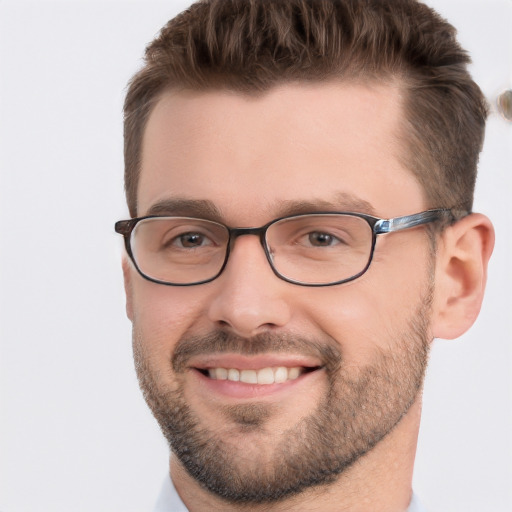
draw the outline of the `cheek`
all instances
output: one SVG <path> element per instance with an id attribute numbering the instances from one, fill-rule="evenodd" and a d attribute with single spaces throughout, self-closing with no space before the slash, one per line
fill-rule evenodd
<path id="1" fill-rule="evenodd" d="M 360 365 L 371 361 L 375 356 L 377 347 L 387 351 L 402 340 L 404 335 L 408 335 L 410 323 L 428 292 L 429 274 L 428 253 L 414 248 L 402 254 L 398 251 L 376 253 L 373 263 L 368 272 L 358 280 L 336 287 L 315 290 L 316 296 L 307 302 L 314 316 L 314 321 L 319 328 L 339 343 L 346 364 Z"/>
<path id="2" fill-rule="evenodd" d="M 194 325 L 204 316 L 204 302 L 198 295 L 197 290 L 187 287 L 174 287 L 156 284 L 139 278 L 134 278 L 132 290 L 133 325 L 134 329 L 145 346 L 146 350 L 170 352 L 175 343 Z"/>

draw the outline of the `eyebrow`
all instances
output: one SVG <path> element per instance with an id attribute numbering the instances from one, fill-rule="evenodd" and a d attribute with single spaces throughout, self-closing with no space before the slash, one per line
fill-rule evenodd
<path id="1" fill-rule="evenodd" d="M 219 222 L 222 222 L 222 217 L 219 210 L 211 200 L 202 200 L 178 198 L 169 198 L 157 202 L 150 207 L 146 214 L 147 215 L 157 215 L 161 216 L 166 215 L 172 216 L 195 217 L 202 218 Z"/>
<path id="2" fill-rule="evenodd" d="M 315 212 L 351 212 L 362 213 L 375 216 L 375 211 L 371 203 L 351 194 L 341 192 L 334 195 L 332 202 L 324 199 L 302 200 L 288 200 L 276 201 L 266 210 L 274 212 L 274 218 L 298 215 Z M 148 209 L 146 215 L 171 216 L 197 217 L 222 223 L 226 222 L 218 208 L 211 200 L 200 199 L 168 198 L 157 202 Z"/>
<path id="3" fill-rule="evenodd" d="M 340 192 L 334 195 L 334 199 L 330 201 L 324 199 L 312 200 L 285 200 L 279 203 L 277 209 L 280 216 L 297 215 L 314 212 L 347 212 L 362 213 L 375 216 L 375 209 L 369 202 L 351 194 Z"/>

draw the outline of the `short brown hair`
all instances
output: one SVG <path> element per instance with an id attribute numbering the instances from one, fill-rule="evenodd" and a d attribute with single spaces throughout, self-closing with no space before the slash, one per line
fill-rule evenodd
<path id="1" fill-rule="evenodd" d="M 137 215 L 137 187 L 140 170 L 142 141 L 145 125 L 154 105 L 164 91 L 175 87 L 199 90 L 229 88 L 245 94 L 262 93 L 279 84 L 299 81 L 318 82 L 331 79 L 352 80 L 398 79 L 403 86 L 405 119 L 401 136 L 405 146 L 403 161 L 423 186 L 429 207 L 454 207 L 471 211 L 478 158 L 482 146 L 487 108 L 483 95 L 466 70 L 470 59 L 455 38 L 456 30 L 430 8 L 414 0 L 201 0 L 167 23 L 159 35 L 146 49 L 144 66 L 130 81 L 124 107 L 124 125 L 125 183 L 128 206 L 132 217 Z"/>

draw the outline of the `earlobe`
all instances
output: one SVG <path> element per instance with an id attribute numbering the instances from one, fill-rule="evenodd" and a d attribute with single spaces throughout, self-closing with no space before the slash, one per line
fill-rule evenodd
<path id="1" fill-rule="evenodd" d="M 433 319 L 433 333 L 436 338 L 453 339 L 461 335 L 471 327 L 478 315 L 483 299 L 486 283 L 488 262 L 494 246 L 494 230 L 491 222 L 486 216 L 479 214 L 471 214 L 449 227 L 442 233 L 438 242 Z"/>
<path id="2" fill-rule="evenodd" d="M 123 256 L 122 263 L 122 267 L 124 280 L 124 284 L 126 299 L 126 313 L 129 319 L 133 322 L 133 310 L 132 297 L 133 293 L 131 279 L 131 274 L 130 263 L 127 257 Z"/>

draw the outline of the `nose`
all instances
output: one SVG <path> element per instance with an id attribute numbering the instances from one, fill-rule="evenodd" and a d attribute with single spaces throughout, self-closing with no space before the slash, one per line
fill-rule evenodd
<path id="1" fill-rule="evenodd" d="M 288 323 L 291 317 L 291 304 L 289 299 L 296 290 L 292 290 L 295 286 L 280 279 L 274 274 L 267 260 L 263 249 L 257 236 L 245 235 L 237 238 L 232 249 L 226 266 L 222 274 L 214 282 L 216 287 L 214 297 L 209 306 L 208 315 L 211 322 L 224 329 L 228 329 L 235 334 L 247 338 L 266 331 L 282 327 Z"/>

